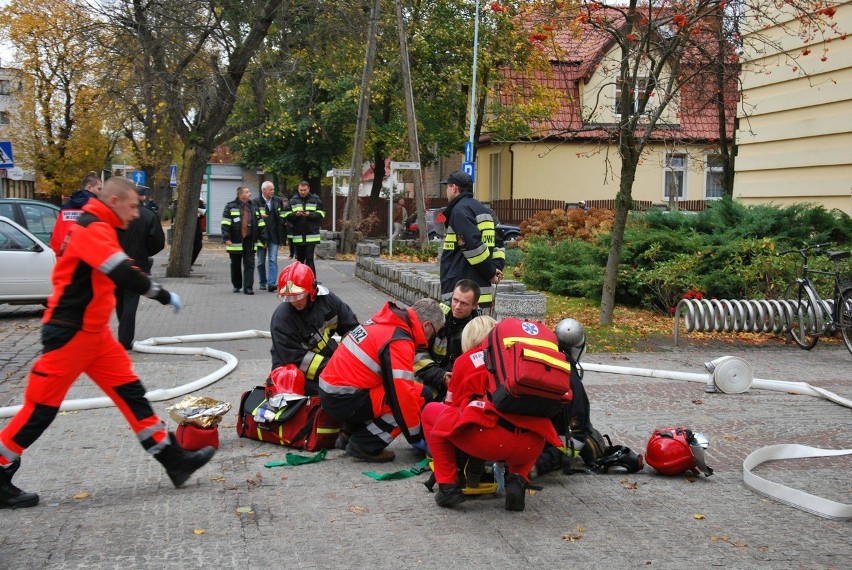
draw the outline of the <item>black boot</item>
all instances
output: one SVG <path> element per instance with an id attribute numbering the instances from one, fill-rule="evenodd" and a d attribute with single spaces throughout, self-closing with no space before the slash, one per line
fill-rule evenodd
<path id="1" fill-rule="evenodd" d="M 505 509 L 509 511 L 524 511 L 525 507 L 525 499 L 526 491 L 529 485 L 519 474 L 511 474 L 506 478 L 505 495 Z"/>
<path id="2" fill-rule="evenodd" d="M 188 451 L 180 447 L 177 443 L 174 434 L 169 432 L 170 444 L 154 456 L 165 468 L 175 487 L 179 487 L 188 480 L 193 473 L 207 463 L 212 458 L 216 451 L 215 447 L 209 446 L 205 447 L 198 451 Z"/>
<path id="3" fill-rule="evenodd" d="M 20 466 L 20 457 L 4 468 L 0 466 L 0 508 L 23 508 L 36 506 L 39 502 L 39 498 L 38 494 L 25 492 L 11 483 L 11 479 Z"/>
<path id="4" fill-rule="evenodd" d="M 464 502 L 466 498 L 462 491 L 459 483 L 453 483 L 451 484 L 438 484 L 438 491 L 435 496 L 436 504 L 442 507 L 452 507 Z"/>

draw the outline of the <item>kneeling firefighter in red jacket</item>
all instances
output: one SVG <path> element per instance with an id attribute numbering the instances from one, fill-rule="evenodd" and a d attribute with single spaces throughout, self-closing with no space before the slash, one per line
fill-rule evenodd
<path id="1" fill-rule="evenodd" d="M 549 419 L 497 411 L 485 396 L 490 374 L 486 368 L 482 341 L 497 323 L 490 316 L 478 316 L 466 326 L 462 335 L 462 348 L 465 352 L 455 361 L 445 403 L 428 403 L 422 412 L 425 438 L 434 461 L 434 475 L 439 487 L 434 500 L 441 507 L 452 507 L 466 500 L 457 477 L 456 450 L 475 458 L 491 458 L 505 461 L 508 468 L 505 491 L 506 497 L 505 509 L 512 511 L 523 511 L 525 507 L 525 495 L 529 482 L 529 474 L 546 442 L 562 448 L 562 443 Z"/>

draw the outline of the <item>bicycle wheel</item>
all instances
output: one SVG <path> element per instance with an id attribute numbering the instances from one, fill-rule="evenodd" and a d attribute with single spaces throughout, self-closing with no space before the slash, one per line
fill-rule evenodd
<path id="1" fill-rule="evenodd" d="M 805 350 L 811 350 L 817 343 L 822 330 L 822 310 L 816 299 L 811 287 L 804 283 L 800 283 L 797 291 L 795 311 L 793 320 L 790 324 L 790 331 L 796 343 Z"/>
<path id="2" fill-rule="evenodd" d="M 851 354 L 852 352 L 852 289 L 847 289 L 841 293 L 841 302 L 838 314 L 838 325 L 841 331 L 846 347 Z"/>

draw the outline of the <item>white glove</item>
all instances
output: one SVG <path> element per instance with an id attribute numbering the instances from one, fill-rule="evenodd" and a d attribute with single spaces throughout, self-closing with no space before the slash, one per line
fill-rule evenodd
<path id="1" fill-rule="evenodd" d="M 173 311 L 176 315 L 184 307 L 179 296 L 179 295 L 173 292 L 170 292 L 170 297 L 169 304 L 173 306 Z"/>

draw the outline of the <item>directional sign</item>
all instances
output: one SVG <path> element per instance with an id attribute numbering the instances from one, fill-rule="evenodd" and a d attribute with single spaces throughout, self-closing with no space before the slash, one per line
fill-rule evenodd
<path id="1" fill-rule="evenodd" d="M 0 168 L 10 168 L 14 167 L 14 163 L 12 149 L 12 143 L 9 141 L 0 141 Z"/>
<path id="2" fill-rule="evenodd" d="M 347 169 L 335 168 L 332 171 L 332 176 L 337 177 L 347 177 L 351 176 L 351 169 Z"/>
<path id="3" fill-rule="evenodd" d="M 178 171 L 177 165 L 170 165 L 170 179 L 169 186 L 174 189 L 177 185 Z"/>
<path id="4" fill-rule="evenodd" d="M 467 161 L 462 164 L 462 171 L 466 172 L 470 176 L 472 181 L 474 180 L 474 163 L 472 162 Z"/>
<path id="5" fill-rule="evenodd" d="M 472 162 L 473 160 L 473 146 L 472 142 L 468 141 L 465 144 L 465 161 L 468 162 Z"/>
<path id="6" fill-rule="evenodd" d="M 9 179 L 14 180 L 19 180 L 23 179 L 24 173 L 23 168 L 15 167 L 7 170 L 7 175 Z"/>
<path id="7" fill-rule="evenodd" d="M 134 171 L 132 175 L 132 179 L 135 184 L 140 186 L 145 184 L 145 172 L 140 170 L 141 171 Z"/>
<path id="8" fill-rule="evenodd" d="M 420 170 L 420 162 L 401 162 L 391 161 L 391 170 Z"/>

